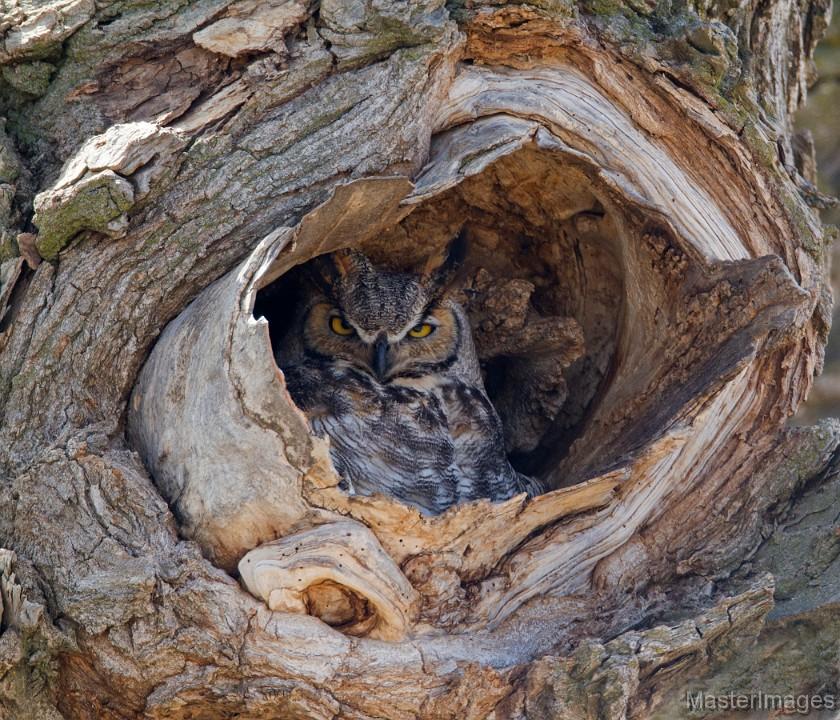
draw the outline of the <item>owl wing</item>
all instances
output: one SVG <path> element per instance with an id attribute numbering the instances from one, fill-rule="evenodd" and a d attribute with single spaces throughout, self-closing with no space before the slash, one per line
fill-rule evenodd
<path id="1" fill-rule="evenodd" d="M 309 362 L 286 370 L 287 385 L 294 400 L 307 415 L 315 434 L 330 438 L 330 453 L 345 490 L 354 494 L 368 495 L 383 493 L 412 504 L 429 513 L 439 513 L 458 501 L 458 468 L 454 461 L 455 446 L 448 430 L 445 412 L 437 396 L 407 388 L 380 385 L 363 373 L 327 363 Z"/>
<path id="2" fill-rule="evenodd" d="M 458 468 L 458 500 L 462 502 L 482 498 L 489 498 L 496 501 L 507 499 L 520 492 L 527 492 L 532 495 L 541 491 L 538 481 L 520 474 L 511 466 L 506 455 L 502 424 L 494 407 L 481 388 L 458 381 L 442 386 L 441 395 L 455 449 L 454 457 Z"/>

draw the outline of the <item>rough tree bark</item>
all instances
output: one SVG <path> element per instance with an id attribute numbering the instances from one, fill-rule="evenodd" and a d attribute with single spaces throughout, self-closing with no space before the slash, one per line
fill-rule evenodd
<path id="1" fill-rule="evenodd" d="M 0 716 L 12 718 L 575 718 L 680 717 L 684 690 L 836 694 L 840 538 L 836 526 L 838 422 L 796 429 L 786 425 L 821 366 L 832 304 L 826 274 L 828 237 L 813 208 L 825 202 L 808 181 L 812 160 L 793 132 L 791 115 L 805 98 L 812 52 L 829 16 L 825 0 L 657 4 L 642 0 L 512 3 L 452 1 L 55 0 L 27 3 L 0 3 L 0 96 L 6 121 L 0 128 L 0 673 Z M 383 261 L 417 263 L 466 222 L 471 238 L 469 305 L 483 360 L 504 360 L 500 404 L 519 393 L 532 404 L 507 442 L 552 490 L 539 498 L 474 503 L 430 519 L 386 498 L 354 498 L 340 492 L 323 442 L 310 436 L 272 361 L 269 328 L 251 310 L 293 266 L 332 248 L 354 245 Z"/>

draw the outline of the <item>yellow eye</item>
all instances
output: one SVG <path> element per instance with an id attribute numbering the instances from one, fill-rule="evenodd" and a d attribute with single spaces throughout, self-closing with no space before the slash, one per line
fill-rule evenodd
<path id="1" fill-rule="evenodd" d="M 423 338 L 429 336 L 434 331 L 435 327 L 429 323 L 419 323 L 409 330 L 408 335 L 414 338 Z"/>
<path id="2" fill-rule="evenodd" d="M 335 333 L 342 336 L 349 336 L 354 334 L 354 329 L 346 323 L 342 317 L 338 316 L 332 316 L 330 320 L 330 328 Z"/>

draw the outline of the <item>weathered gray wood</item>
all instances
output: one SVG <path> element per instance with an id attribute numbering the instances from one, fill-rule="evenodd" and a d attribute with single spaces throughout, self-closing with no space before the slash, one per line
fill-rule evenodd
<path id="1" fill-rule="evenodd" d="M 837 453 L 837 427 L 797 432 L 783 429 L 821 365 L 830 306 L 822 228 L 791 162 L 791 115 L 805 95 L 809 59 L 825 21 L 826 3 L 779 0 L 725 10 L 691 5 L 662 12 L 642 3 L 508 5 L 412 0 L 406 3 L 94 2 L 63 0 L 46 4 L 8 4 L 0 17 L 3 113 L 9 118 L 0 147 L 0 246 L 8 327 L 0 325 L 0 543 L 0 708 L 11 717 L 104 717 L 511 718 L 646 717 L 700 672 L 728 678 L 731 647 L 754 641 L 762 649 L 795 631 L 777 612 L 767 631 L 775 574 L 789 581 L 777 607 L 801 608 L 816 629 L 837 627 L 829 597 L 807 592 L 792 603 L 804 582 L 766 554 L 773 528 Z M 360 245 L 376 259 L 413 265 L 466 221 L 472 229 L 471 272 L 530 283 L 540 304 L 530 322 L 567 321 L 553 348 L 568 347 L 567 395 L 533 462 L 554 489 L 540 498 L 474 503 L 429 519 L 387 498 L 351 498 L 337 489 L 324 444 L 310 437 L 273 364 L 266 326 L 251 316 L 255 293 L 297 263 L 341 245 Z M 339 523 L 351 523 L 375 559 L 339 568 Z M 303 592 L 283 555 L 296 535 L 306 542 Z M 249 550 L 264 563 L 260 577 L 242 574 L 256 598 L 228 573 Z M 15 238 L 36 228 L 40 266 L 24 269 Z M 792 666 L 783 682 L 811 689 Z"/>

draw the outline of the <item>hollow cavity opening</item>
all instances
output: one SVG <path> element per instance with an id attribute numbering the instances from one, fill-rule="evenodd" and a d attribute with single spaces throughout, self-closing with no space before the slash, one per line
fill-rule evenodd
<path id="1" fill-rule="evenodd" d="M 528 145 L 451 188 L 419 204 L 398 225 L 354 246 L 378 268 L 419 273 L 432 257 L 439 256 L 459 232 L 466 236 L 466 256 L 450 295 L 464 308 L 480 363 L 483 385 L 503 425 L 505 452 L 516 471 L 547 482 L 548 489 L 586 478 L 558 479 L 556 470 L 584 428 L 609 380 L 620 333 L 624 301 L 623 232 L 606 193 L 598 191 L 585 169 Z M 297 266 L 258 293 L 253 314 L 266 317 L 278 365 L 284 369 L 283 347 L 289 347 L 291 333 L 299 332 L 296 322 L 314 264 L 310 261 Z"/>

